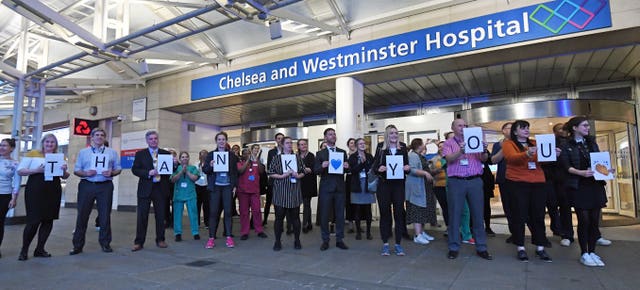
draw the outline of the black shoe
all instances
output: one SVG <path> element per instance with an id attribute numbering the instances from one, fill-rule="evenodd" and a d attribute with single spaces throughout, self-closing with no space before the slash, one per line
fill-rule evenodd
<path id="1" fill-rule="evenodd" d="M 510 236 L 505 240 L 505 243 L 509 243 L 507 244 L 512 243 L 513 243 L 513 238 L 514 237 Z"/>
<path id="2" fill-rule="evenodd" d="M 458 257 L 458 253 L 460 252 L 456 251 L 450 250 L 447 255 L 447 258 L 450 259 L 456 259 Z"/>
<path id="3" fill-rule="evenodd" d="M 331 224 L 330 227 L 330 234 L 335 234 L 335 228 L 334 224 Z"/>
<path id="4" fill-rule="evenodd" d="M 373 238 L 370 232 L 369 231 L 366 235 L 367 240 L 372 240 Z"/>
<path id="5" fill-rule="evenodd" d="M 321 251 L 326 251 L 329 247 L 329 243 L 325 241 L 326 242 L 323 242 L 320 248 Z"/>
<path id="6" fill-rule="evenodd" d="M 201 235 L 197 234 L 193 236 L 194 240 L 200 240 L 200 236 Z"/>
<path id="7" fill-rule="evenodd" d="M 488 237 L 495 237 L 496 235 L 496 233 L 490 228 L 486 228 L 486 230 L 485 231 Z"/>
<path id="8" fill-rule="evenodd" d="M 356 233 L 355 239 L 357 240 L 361 240 L 362 238 L 362 236 L 360 232 Z"/>
<path id="9" fill-rule="evenodd" d="M 544 249 L 540 251 L 536 251 L 535 254 L 539 259 L 544 261 L 547 262 L 552 262 L 552 261 L 551 257 L 547 254 L 545 250 Z"/>
<path id="10" fill-rule="evenodd" d="M 542 247 L 543 246 L 546 248 L 552 248 L 552 246 L 551 242 L 547 239 L 542 243 Z"/>
<path id="11" fill-rule="evenodd" d="M 336 247 L 342 249 L 342 250 L 346 250 L 350 248 L 343 242 L 341 241 L 337 242 L 336 243 Z"/>
<path id="12" fill-rule="evenodd" d="M 303 227 L 302 230 L 303 233 L 305 234 L 309 232 L 309 229 L 307 227 Z"/>
<path id="13" fill-rule="evenodd" d="M 527 262 L 529 261 L 529 259 L 526 252 L 523 250 L 518 250 L 517 255 L 517 257 L 520 261 Z"/>
<path id="14" fill-rule="evenodd" d="M 281 242 L 279 241 L 275 241 L 273 248 L 274 251 L 280 251 L 282 248 Z"/>
<path id="15" fill-rule="evenodd" d="M 267 238 L 268 236 L 263 232 L 260 233 L 259 232 L 257 236 L 261 238 Z"/>
<path id="16" fill-rule="evenodd" d="M 83 252 L 83 250 L 79 248 L 73 248 L 69 253 L 69 255 L 75 255 L 79 254 Z"/>
<path id="17" fill-rule="evenodd" d="M 248 235 L 244 234 L 246 235 L 241 235 L 240 239 L 243 240 L 247 240 L 248 239 Z"/>
<path id="18" fill-rule="evenodd" d="M 51 254 L 43 250 L 35 250 L 33 254 L 34 257 L 42 257 L 47 258 L 51 257 Z"/>
<path id="19" fill-rule="evenodd" d="M 176 236 L 175 234 L 175 240 L 176 242 L 180 242 L 182 241 L 182 237 L 181 234 L 177 234 Z"/>
<path id="20" fill-rule="evenodd" d="M 105 246 L 101 246 L 102 251 L 106 253 L 110 253 L 114 251 L 113 250 L 110 246 L 111 245 L 103 245 Z"/>
<path id="21" fill-rule="evenodd" d="M 489 251 L 477 251 L 476 254 L 480 257 L 486 260 L 493 260 L 493 257 L 487 252 Z"/>
<path id="22" fill-rule="evenodd" d="M 286 232 L 286 235 L 290 235 L 293 234 L 293 230 L 289 230 L 289 228 Z"/>
<path id="23" fill-rule="evenodd" d="M 302 249 L 301 243 L 300 240 L 296 240 L 294 243 L 294 249 L 298 250 Z"/>
<path id="24" fill-rule="evenodd" d="M 20 253 L 18 259 L 20 261 L 24 261 L 28 260 L 28 257 L 26 253 Z"/>
<path id="25" fill-rule="evenodd" d="M 313 227 L 310 223 L 307 227 L 308 229 L 308 231 L 312 231 Z"/>
<path id="26" fill-rule="evenodd" d="M 350 229 L 346 232 L 348 233 L 352 234 L 350 233 L 355 233 L 354 229 Z"/>

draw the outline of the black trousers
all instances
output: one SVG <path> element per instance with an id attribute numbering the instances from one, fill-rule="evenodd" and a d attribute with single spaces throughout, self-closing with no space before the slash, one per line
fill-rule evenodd
<path id="1" fill-rule="evenodd" d="M 557 195 L 553 181 L 547 181 L 545 187 L 546 185 L 546 189 L 547 197 L 546 202 L 547 212 L 550 218 L 550 229 L 554 235 L 562 235 L 562 230 L 560 222 L 560 216 L 558 208 L 558 202 Z"/>
<path id="2" fill-rule="evenodd" d="M 574 240 L 574 235 L 572 215 L 572 211 L 571 207 L 569 203 L 568 192 L 564 187 L 564 182 L 560 181 L 556 181 L 554 184 L 555 191 L 558 203 L 559 212 L 559 216 L 560 234 L 562 239 L 568 239 L 573 242 Z"/>
<path id="3" fill-rule="evenodd" d="M 448 205 L 446 195 L 446 187 L 434 187 L 434 192 L 437 200 L 440 205 L 445 224 L 446 225 L 448 226 L 449 215 L 448 210 Z"/>
<path id="4" fill-rule="evenodd" d="M 312 197 L 305 197 L 307 198 L 303 198 L 303 215 L 302 226 L 305 227 L 312 225 L 311 219 L 312 215 L 311 208 L 311 201 Z"/>
<path id="5" fill-rule="evenodd" d="M 232 187 L 231 185 L 223 186 L 214 185 L 213 190 L 210 194 L 210 215 L 209 219 L 210 223 L 209 232 L 209 238 L 214 238 L 219 223 L 220 215 L 220 210 L 224 210 L 223 226 L 224 224 L 224 235 L 231 236 L 232 232 L 232 218 L 233 196 Z"/>
<path id="6" fill-rule="evenodd" d="M 286 216 L 287 222 L 292 225 L 293 229 L 294 236 L 296 241 L 299 241 L 301 229 L 300 214 L 300 207 L 290 208 L 286 208 L 278 206 L 275 206 L 275 217 L 274 228 L 275 240 L 280 242 L 282 234 L 284 225 L 284 220 Z"/>
<path id="7" fill-rule="evenodd" d="M 579 246 L 580 244 L 581 254 L 587 253 L 591 253 L 595 252 L 596 242 L 600 238 L 599 225 L 601 210 L 600 208 L 594 209 L 580 209 L 576 208 L 576 212 L 578 223 L 577 227 Z"/>
<path id="8" fill-rule="evenodd" d="M 110 244 L 112 237 L 110 223 L 110 216 L 113 198 L 113 191 L 114 187 L 112 182 L 108 181 L 101 183 L 93 183 L 82 179 L 78 185 L 77 204 L 77 214 L 76 225 L 72 240 L 74 249 L 82 249 L 85 244 L 85 240 L 88 222 L 93 207 L 94 201 L 97 205 L 98 215 L 98 222 L 100 227 L 99 236 L 99 242 L 101 246 L 106 246 Z"/>
<path id="9" fill-rule="evenodd" d="M 516 182 L 508 180 L 505 184 L 511 194 L 511 200 L 510 205 L 512 216 L 513 241 L 516 246 L 524 246 L 525 224 L 528 224 L 531 232 L 532 240 L 533 245 L 542 246 L 547 242 L 545 234 L 545 226 L 544 222 L 546 198 L 545 190 L 546 188 L 544 183 L 536 183 Z"/>
<path id="10" fill-rule="evenodd" d="M 336 241 L 339 242 L 343 240 L 344 236 L 345 212 L 345 195 L 344 191 L 337 191 L 329 192 L 320 190 L 318 199 L 320 206 L 321 231 L 321 235 L 323 242 L 328 242 L 330 238 L 329 222 L 332 216 L 335 217 L 335 222 L 336 226 L 335 230 L 336 236 Z"/>
<path id="11" fill-rule="evenodd" d="M 383 243 L 387 243 L 392 234 L 392 215 L 395 222 L 395 243 L 400 245 L 403 232 L 406 232 L 405 213 L 404 205 L 405 197 L 405 191 L 404 180 L 397 181 L 395 180 L 386 180 L 379 183 L 377 197 L 380 214 L 380 230 Z"/>
<path id="12" fill-rule="evenodd" d="M 267 191 L 265 199 L 264 213 L 263 218 L 263 224 L 267 225 L 267 219 L 269 215 L 272 203 L 273 193 L 273 189 L 272 185 L 269 185 Z"/>
<path id="13" fill-rule="evenodd" d="M 0 194 L 0 245 L 1 247 L 4 235 L 4 225 L 5 223 L 6 215 L 9 209 L 8 207 L 9 203 L 12 198 L 12 194 Z"/>
<path id="14" fill-rule="evenodd" d="M 38 234 L 38 238 L 37 245 L 34 251 L 41 252 L 45 251 L 44 247 L 52 230 L 53 223 L 53 219 L 48 220 L 44 220 L 34 223 L 30 223 L 26 224 L 23 233 L 23 242 L 22 246 L 21 253 L 27 255 L 29 247 L 37 232 Z"/>
<path id="15" fill-rule="evenodd" d="M 136 236 L 134 243 L 142 246 L 145 243 L 149 216 L 151 203 L 153 203 L 155 222 L 156 237 L 155 242 L 157 243 L 165 240 L 165 201 L 167 200 L 166 196 L 162 194 L 161 186 L 160 183 L 154 183 L 152 187 L 152 191 L 150 196 L 145 198 L 138 197 L 137 202 L 137 215 Z"/>
<path id="16" fill-rule="evenodd" d="M 200 217 L 202 212 L 202 214 L 205 226 L 209 227 L 209 223 L 210 201 L 209 192 L 206 186 L 200 186 L 196 185 L 197 202 L 198 224 L 199 226 L 201 221 Z"/>

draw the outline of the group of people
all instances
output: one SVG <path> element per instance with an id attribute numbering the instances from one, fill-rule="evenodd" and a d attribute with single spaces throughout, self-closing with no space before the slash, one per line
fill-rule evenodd
<path id="1" fill-rule="evenodd" d="M 435 224 L 435 200 L 439 201 L 447 228 L 448 258 L 456 259 L 463 243 L 475 244 L 477 256 L 489 260 L 493 259 L 487 248 L 487 235 L 493 235 L 487 217 L 488 199 L 493 189 L 493 181 L 487 181 L 487 163 L 499 164 L 496 178 L 511 236 L 506 240 L 516 245 L 516 257 L 523 262 L 529 260 L 525 247 L 525 224 L 530 228 L 536 256 L 543 261 L 553 261 L 544 248 L 550 244 L 545 234 L 545 205 L 552 216 L 552 230 L 562 236 L 561 244 L 566 247 L 574 240 L 570 206 L 575 208 L 578 219 L 578 239 L 581 250 L 580 262 L 588 266 L 605 266 L 601 258 L 595 254 L 595 247 L 601 239 L 598 223 L 606 198 L 603 182 L 594 180 L 589 153 L 599 151 L 585 117 L 574 117 L 562 126 L 555 126 L 558 162 L 539 162 L 535 142 L 529 135 L 529 122 L 522 120 L 506 123 L 502 128 L 505 139 L 493 144 L 493 152 L 489 152 L 487 143 L 483 142 L 483 152 L 465 153 L 464 120 L 454 119 L 446 141 L 440 141 L 438 154 L 427 155 L 424 140 L 412 139 L 409 146 L 400 141 L 398 129 L 393 125 L 385 127 L 384 140 L 378 144 L 373 155 L 367 152 L 366 141 L 362 138 L 347 140 L 348 152 L 336 146 L 336 129 L 325 129 L 323 147 L 315 155 L 308 151 L 308 139 L 297 139 L 297 153 L 293 149 L 293 139 L 280 133 L 275 135 L 276 147 L 268 152 L 266 165 L 260 162 L 261 150 L 258 144 L 241 150 L 229 146 L 227 133 L 221 132 L 215 135 L 215 150 L 201 150 L 198 165 L 191 165 L 188 152 L 176 154 L 171 175 L 160 174 L 158 156 L 171 153 L 159 147 L 159 134 L 149 130 L 145 136 L 148 147 L 136 153 L 131 172 L 138 177 L 136 234 L 132 251 L 144 249 L 151 203 L 154 208 L 157 247 L 166 249 L 165 232 L 168 196 L 172 196 L 174 237 L 176 242 L 182 241 L 183 210 L 186 204 L 192 237 L 199 241 L 200 210 L 204 212 L 204 221 L 209 230 L 205 248 L 210 249 L 216 246 L 216 235 L 221 216 L 226 247 L 233 248 L 232 219 L 236 198 L 239 202 L 241 240 L 248 239 L 251 227 L 261 239 L 268 237 L 264 231 L 271 205 L 275 208 L 273 251 L 282 250 L 282 233 L 293 234 L 293 247 L 301 250 L 300 234 L 312 231 L 311 199 L 317 195 L 322 252 L 329 249 L 331 234 L 335 232 L 335 247 L 345 250 L 349 248 L 345 242 L 345 222 L 355 225 L 356 240 L 371 239 L 372 204 L 378 202 L 380 220 L 381 256 L 406 255 L 400 241 L 407 236 L 407 224 L 413 225 L 415 243 L 426 244 L 435 238 L 424 231 L 424 224 Z M 61 167 L 63 174 L 47 178 L 44 173 L 45 154 L 56 153 L 58 145 L 55 136 L 48 134 L 42 140 L 41 149 L 31 151 L 18 163 L 10 157 L 16 146 L 14 139 L 2 139 L 0 150 L 0 245 L 2 240 L 6 211 L 16 206 L 21 176 L 28 176 L 25 194 L 27 218 L 19 260 L 27 260 L 30 243 L 38 232 L 38 240 L 33 257 L 51 257 L 44 247 L 54 220 L 58 218 L 61 194 L 60 179 L 70 177 L 66 164 Z M 89 216 L 95 202 L 98 210 L 99 242 L 103 252 L 112 252 L 110 217 L 113 194 L 113 177 L 123 172 L 117 152 L 105 145 L 107 132 L 97 127 L 90 134 L 91 144 L 78 153 L 73 173 L 82 179 L 78 185 L 77 216 L 70 255 L 83 253 Z M 216 164 L 216 155 L 227 152 L 229 166 L 220 169 Z M 266 192 L 264 218 L 261 212 L 260 196 Z M 303 208 L 302 221 L 299 213 L 301 204 Z"/>

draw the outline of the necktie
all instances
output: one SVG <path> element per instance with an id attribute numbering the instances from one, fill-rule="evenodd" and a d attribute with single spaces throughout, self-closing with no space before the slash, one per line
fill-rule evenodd
<path id="1" fill-rule="evenodd" d="M 153 164 L 155 169 L 157 170 L 158 156 L 158 151 L 157 149 L 153 151 Z M 155 175 L 153 178 L 153 182 L 159 182 L 161 177 L 160 175 Z"/>
<path id="2" fill-rule="evenodd" d="M 335 152 L 335 148 L 331 147 L 330 150 L 333 152 Z"/>

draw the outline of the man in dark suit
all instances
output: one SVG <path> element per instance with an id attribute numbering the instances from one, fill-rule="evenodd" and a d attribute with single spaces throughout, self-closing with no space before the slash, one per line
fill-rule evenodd
<path id="1" fill-rule="evenodd" d="M 158 133 L 155 131 L 148 131 L 145 136 L 148 148 L 141 150 L 136 153 L 132 168 L 132 173 L 139 178 L 137 193 L 137 216 L 136 237 L 132 251 L 138 251 L 143 249 L 146 236 L 150 206 L 151 202 L 153 202 L 156 226 L 156 244 L 160 249 L 169 247 L 165 241 L 165 211 L 164 211 L 166 199 L 169 193 L 170 184 L 169 175 L 159 175 L 157 168 L 157 156 L 160 154 L 170 154 L 168 151 L 158 148 Z"/>
<path id="2" fill-rule="evenodd" d="M 348 249 L 347 245 L 343 242 L 344 234 L 345 212 L 345 186 L 344 173 L 350 167 L 346 161 L 347 159 L 346 151 L 335 146 L 336 136 L 335 130 L 331 128 L 327 128 L 324 132 L 324 138 L 327 144 L 327 148 L 317 152 L 314 171 L 320 178 L 318 201 L 320 206 L 322 245 L 320 249 L 325 252 L 329 247 L 330 234 L 329 227 L 329 216 L 332 208 L 335 214 L 336 230 L 336 247 L 344 250 Z M 338 152 L 343 154 L 342 165 L 344 169 L 343 174 L 329 174 L 329 165 L 331 167 L 330 152 Z"/>
<path id="3" fill-rule="evenodd" d="M 268 151 L 266 169 L 269 170 L 271 162 L 276 156 L 282 152 L 282 140 L 284 137 L 284 133 L 276 133 L 274 137 L 276 145 L 277 146 Z M 263 226 L 266 226 L 267 222 L 268 215 L 269 215 L 272 202 L 273 194 L 273 189 L 272 187 L 273 183 L 273 179 L 270 178 L 268 184 L 268 188 L 266 196 L 265 207 L 264 206 Z"/>

